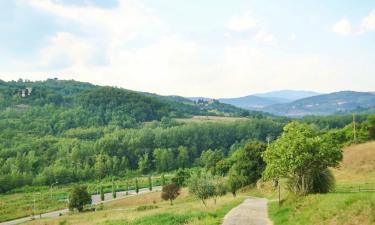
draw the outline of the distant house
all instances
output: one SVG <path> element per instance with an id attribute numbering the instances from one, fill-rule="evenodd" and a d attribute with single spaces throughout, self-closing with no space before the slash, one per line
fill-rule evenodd
<path id="1" fill-rule="evenodd" d="M 32 88 L 30 87 L 26 87 L 28 88 L 22 89 L 20 90 L 21 94 L 21 98 L 22 96 L 23 98 L 29 96 L 30 96 L 31 92 L 32 92 Z"/>

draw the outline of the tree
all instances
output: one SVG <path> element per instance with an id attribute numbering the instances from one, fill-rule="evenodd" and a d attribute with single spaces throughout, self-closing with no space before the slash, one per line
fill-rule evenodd
<path id="1" fill-rule="evenodd" d="M 189 181 L 189 192 L 194 195 L 199 199 L 201 200 L 205 207 L 207 207 L 206 203 L 205 201 L 210 198 L 215 196 L 215 186 L 213 182 L 213 180 L 211 176 L 207 174 L 193 174 Z"/>
<path id="2" fill-rule="evenodd" d="M 115 200 L 116 196 L 117 198 L 116 193 L 116 189 L 114 180 L 112 177 L 112 196 Z"/>
<path id="3" fill-rule="evenodd" d="M 150 171 L 151 169 L 151 160 L 150 162 L 149 157 L 147 153 L 143 153 L 145 154 L 139 159 L 138 164 L 138 168 L 141 173 L 144 174 Z"/>
<path id="4" fill-rule="evenodd" d="M 228 185 L 229 191 L 232 193 L 233 197 L 236 197 L 237 190 L 244 186 L 245 180 L 246 178 L 240 176 L 233 170 L 229 172 Z"/>
<path id="5" fill-rule="evenodd" d="M 155 165 L 158 172 L 163 172 L 172 170 L 174 167 L 174 154 L 172 149 L 166 149 L 156 148 L 153 153 L 155 160 Z"/>
<path id="6" fill-rule="evenodd" d="M 186 186 L 186 183 L 190 177 L 190 175 L 189 171 L 183 169 L 179 169 L 176 174 L 175 177 L 172 178 L 172 182 L 176 184 L 181 187 Z"/>
<path id="7" fill-rule="evenodd" d="M 168 200 L 169 200 L 171 205 L 173 205 L 173 200 L 175 200 L 180 194 L 180 188 L 177 184 L 173 183 L 166 185 L 162 187 L 162 191 L 161 196 L 162 199 L 167 201 Z"/>
<path id="8" fill-rule="evenodd" d="M 148 176 L 148 179 L 149 191 L 152 191 L 152 180 L 151 176 Z"/>
<path id="9" fill-rule="evenodd" d="M 105 198 L 103 187 L 101 183 L 100 185 L 100 196 L 102 202 L 103 200 L 104 202 Z"/>
<path id="10" fill-rule="evenodd" d="M 161 185 L 164 186 L 166 184 L 165 179 L 164 173 L 163 175 L 162 173 L 161 180 Z"/>
<path id="11" fill-rule="evenodd" d="M 138 195 L 139 192 L 139 187 L 138 180 L 136 177 L 135 182 L 135 190 Z"/>
<path id="12" fill-rule="evenodd" d="M 284 131 L 281 137 L 271 144 L 264 153 L 263 157 L 267 165 L 263 175 L 265 179 L 272 179 L 287 178 L 289 181 L 291 189 L 294 193 L 304 195 L 314 192 L 313 188 L 314 178 L 320 176 L 314 176 L 314 174 L 320 173 L 330 167 L 334 167 L 338 165 L 342 158 L 342 152 L 336 143 L 327 136 L 319 134 L 315 128 L 309 125 L 298 122 L 292 122 L 284 127 Z"/>
<path id="13" fill-rule="evenodd" d="M 184 169 L 189 166 L 190 159 L 188 150 L 187 148 L 183 146 L 179 146 L 178 148 L 177 165 L 183 169 Z"/>
<path id="14" fill-rule="evenodd" d="M 237 176 L 242 179 L 242 184 L 243 186 L 256 183 L 259 178 L 260 178 L 265 167 L 265 163 L 262 158 L 262 154 L 266 148 L 265 144 L 258 141 L 252 141 L 247 143 L 245 147 L 236 152 L 232 156 L 232 161 L 234 162 L 230 169 L 231 176 Z"/>
<path id="15" fill-rule="evenodd" d="M 226 194 L 228 189 L 226 184 L 223 179 L 222 179 L 218 177 L 216 177 L 214 182 L 215 188 L 214 197 L 215 203 L 216 205 L 217 198 L 225 195 Z"/>
<path id="16" fill-rule="evenodd" d="M 129 182 L 127 179 L 126 182 L 125 187 L 126 195 L 128 195 L 129 187 Z"/>
<path id="17" fill-rule="evenodd" d="M 211 171 L 214 175 L 216 173 L 215 168 L 216 163 L 223 159 L 224 155 L 222 150 L 219 149 L 215 150 L 208 149 L 207 151 L 202 152 L 200 159 L 200 160 L 202 164 L 206 169 Z"/>
<path id="18" fill-rule="evenodd" d="M 70 191 L 69 198 L 69 208 L 72 212 L 75 208 L 76 209 L 80 212 L 82 212 L 85 205 L 91 204 L 92 201 L 91 196 L 88 192 L 87 190 L 87 186 L 76 186 Z"/>

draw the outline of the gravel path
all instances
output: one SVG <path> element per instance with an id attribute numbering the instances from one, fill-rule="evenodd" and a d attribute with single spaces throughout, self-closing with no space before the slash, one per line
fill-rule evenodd
<path id="1" fill-rule="evenodd" d="M 237 207 L 232 209 L 224 218 L 223 225 L 271 225 L 273 224 L 268 217 L 267 208 L 267 204 L 268 200 L 263 198 L 258 198 L 250 197 Z"/>

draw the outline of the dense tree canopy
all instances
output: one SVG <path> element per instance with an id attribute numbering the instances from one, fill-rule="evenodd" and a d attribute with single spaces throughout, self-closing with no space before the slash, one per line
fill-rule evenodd
<path id="1" fill-rule="evenodd" d="M 15 82 L 0 82 L 0 165 L 0 193 L 16 187 L 35 184 L 39 185 L 55 183 L 57 181 L 61 184 L 84 180 L 97 179 L 113 176 L 121 176 L 132 170 L 145 174 L 155 171 L 163 172 L 200 165 L 201 155 L 209 157 L 210 148 L 215 152 L 220 151 L 220 159 L 228 154 L 232 145 L 248 139 L 264 139 L 269 134 L 276 136 L 280 134 L 283 121 L 264 118 L 253 118 L 241 122 L 219 123 L 199 123 L 185 124 L 177 122 L 169 116 L 179 115 L 179 110 L 193 114 L 209 115 L 207 109 L 209 103 L 198 103 L 204 105 L 197 105 L 193 102 L 184 100 L 172 102 L 171 98 L 156 97 L 122 89 L 95 86 L 90 84 L 71 81 L 61 81 L 53 79 L 42 82 L 19 81 Z M 22 96 L 19 91 L 32 88 L 28 95 Z M 221 103 L 214 103 L 218 107 Z M 184 107 L 192 109 L 186 111 Z"/>
<path id="2" fill-rule="evenodd" d="M 284 127 L 284 131 L 280 138 L 271 144 L 263 154 L 267 166 L 263 176 L 267 179 L 271 179 L 288 178 L 292 183 L 292 189 L 295 193 L 304 194 L 310 193 L 313 186 L 313 182 L 312 178 L 314 174 L 325 170 L 329 167 L 336 167 L 342 158 L 342 152 L 341 150 L 335 141 L 328 138 L 324 135 L 319 135 L 318 130 L 309 125 L 296 122 L 292 122 Z"/>

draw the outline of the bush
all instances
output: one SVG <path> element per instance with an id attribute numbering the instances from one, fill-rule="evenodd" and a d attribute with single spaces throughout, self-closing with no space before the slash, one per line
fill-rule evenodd
<path id="1" fill-rule="evenodd" d="M 156 205 L 142 205 L 144 206 L 140 206 L 135 209 L 138 211 L 144 211 L 158 208 L 158 206 Z"/>
<path id="2" fill-rule="evenodd" d="M 92 201 L 91 196 L 88 192 L 87 190 L 87 186 L 74 186 L 69 195 L 69 208 L 72 212 L 75 208 L 76 209 L 80 212 L 82 212 L 85 205 L 91 204 Z"/>
<path id="3" fill-rule="evenodd" d="M 189 183 L 189 192 L 196 196 L 197 198 L 201 200 L 203 204 L 207 207 L 205 200 L 215 196 L 215 186 L 212 180 L 212 179 L 213 178 L 206 174 L 204 174 L 200 176 L 196 174 L 197 175 L 192 176 Z"/>
<path id="4" fill-rule="evenodd" d="M 171 205 L 173 205 L 173 200 L 177 198 L 180 194 L 180 186 L 174 183 L 171 183 L 171 184 L 163 186 L 162 191 L 161 198 L 164 200 L 170 200 Z"/>
<path id="5" fill-rule="evenodd" d="M 287 184 L 289 190 L 295 192 L 297 191 L 294 189 L 302 189 L 304 185 L 308 189 L 304 191 L 307 193 L 327 193 L 334 190 L 335 184 L 335 179 L 332 173 L 329 169 L 325 169 L 321 170 L 313 170 L 308 174 L 304 177 L 297 177 L 288 179 L 288 183 Z"/>
<path id="6" fill-rule="evenodd" d="M 188 179 L 189 179 L 191 175 L 190 175 L 189 171 L 181 169 L 176 173 L 176 176 L 172 178 L 172 182 L 177 184 L 178 186 L 182 187 L 186 186 L 186 183 Z"/>
<path id="7" fill-rule="evenodd" d="M 327 193 L 333 191 L 335 187 L 335 178 L 331 171 L 328 169 L 324 169 L 326 170 L 314 170 L 312 174 L 311 175 L 311 188 L 310 193 Z"/>

